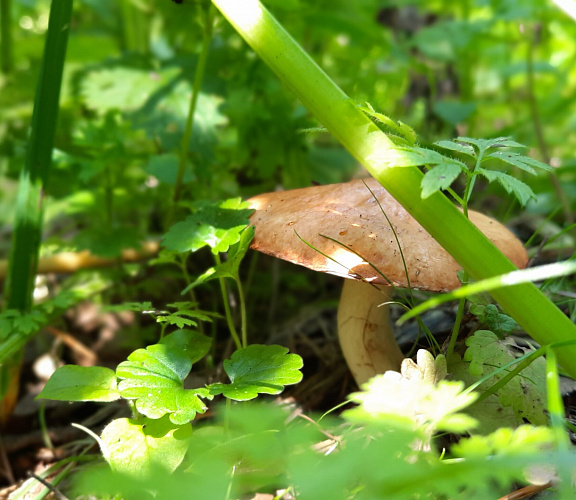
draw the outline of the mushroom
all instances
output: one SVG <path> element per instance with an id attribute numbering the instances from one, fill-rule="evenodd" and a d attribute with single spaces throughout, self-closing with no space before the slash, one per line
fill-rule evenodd
<path id="1" fill-rule="evenodd" d="M 390 370 L 399 370 L 403 357 L 390 324 L 388 307 L 378 307 L 391 300 L 392 285 L 406 289 L 408 283 L 401 254 L 390 224 L 394 227 L 402 250 L 411 288 L 430 291 L 447 291 L 461 286 L 456 273 L 461 267 L 374 178 L 343 183 L 262 194 L 249 199 L 250 205 L 255 210 L 250 219 L 255 228 L 255 236 L 250 247 L 256 250 L 311 269 L 336 275 L 346 278 L 338 310 L 338 334 L 345 359 L 357 383 L 362 384 L 375 375 Z M 504 226 L 492 219 L 477 212 L 469 211 L 469 219 L 519 268 L 527 266 L 528 256 L 520 241 Z"/>

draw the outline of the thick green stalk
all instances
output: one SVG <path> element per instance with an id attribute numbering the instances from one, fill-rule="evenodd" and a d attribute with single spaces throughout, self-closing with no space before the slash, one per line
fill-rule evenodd
<path id="1" fill-rule="evenodd" d="M 222 13 L 283 82 L 318 119 L 349 151 L 420 223 L 462 266 L 473 279 L 480 279 L 512 271 L 515 267 L 443 194 L 437 193 L 424 200 L 420 197 L 420 184 L 424 174 L 416 167 L 390 168 L 401 154 L 387 136 L 378 129 L 330 79 L 290 36 L 266 9 L 256 0 L 212 0 Z M 532 284 L 524 284 L 490 292 L 508 313 L 531 335 L 542 344 L 576 338 L 576 326 Z M 559 349 L 557 354 L 561 364 L 572 376 L 576 376 L 576 346 Z"/>
<path id="2" fill-rule="evenodd" d="M 57 122 L 60 90 L 72 10 L 72 0 L 57 0 L 52 3 L 44 53 L 35 100 L 30 133 L 26 153 L 26 160 L 20 179 L 16 205 L 16 211 L 9 266 L 5 288 L 6 301 L 8 309 L 29 310 L 32 304 L 32 296 L 37 266 L 43 216 L 42 207 L 44 188 L 48 181 Z M 10 362 L 0 366 L 0 398 L 4 397 L 10 389 L 13 398 L 16 391 L 13 378 L 17 378 L 20 355 L 16 355 Z M 22 336 L 15 334 L 7 340 L 13 340 L 16 347 L 22 347 L 26 341 Z M 10 402 L 2 401 L 8 405 L 5 411 L 9 411 Z"/>
<path id="3" fill-rule="evenodd" d="M 11 73 L 13 66 L 13 45 L 11 19 L 11 8 L 12 0 L 0 0 L 0 69 L 5 74 Z"/>

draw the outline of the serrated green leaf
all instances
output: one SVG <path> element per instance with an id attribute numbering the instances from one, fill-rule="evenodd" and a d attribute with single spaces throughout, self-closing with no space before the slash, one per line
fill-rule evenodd
<path id="1" fill-rule="evenodd" d="M 422 197 L 424 200 L 439 190 L 446 189 L 450 186 L 462 171 L 461 166 L 457 164 L 448 162 L 437 165 L 427 172 L 425 174 L 421 182 L 422 192 Z"/>
<path id="2" fill-rule="evenodd" d="M 163 315 L 157 317 L 156 321 L 159 323 L 166 323 L 177 326 L 180 330 L 186 326 L 197 326 L 197 322 L 179 315 L 177 312 L 173 314 Z"/>
<path id="3" fill-rule="evenodd" d="M 282 346 L 274 345 L 260 345 L 254 344 L 242 349 L 237 350 L 230 359 L 224 362 L 224 368 L 231 381 L 231 384 L 213 384 L 207 387 L 213 395 L 222 394 L 231 399 L 242 401 L 253 399 L 261 393 L 270 394 L 278 394 L 284 390 L 284 386 L 298 383 L 303 378 L 300 369 L 303 365 L 301 357 L 295 354 L 288 354 L 288 349 Z"/>
<path id="4" fill-rule="evenodd" d="M 511 151 L 496 151 L 486 156 L 489 158 L 494 158 L 502 161 L 517 167 L 532 174 L 536 174 L 534 167 L 547 171 L 551 171 L 552 167 L 544 163 L 527 156 L 522 155 Z"/>
<path id="5" fill-rule="evenodd" d="M 413 128 L 406 124 L 400 121 L 394 121 L 386 115 L 375 111 L 369 103 L 364 106 L 358 106 L 358 108 L 379 124 L 380 123 L 386 127 L 394 133 L 399 135 L 403 143 L 411 146 L 414 145 L 417 139 L 417 135 Z M 387 133 L 389 131 L 383 128 L 383 131 Z"/>
<path id="6" fill-rule="evenodd" d="M 417 135 L 414 129 L 408 125 L 400 121 L 398 121 L 398 130 L 403 136 L 410 145 L 414 145 L 415 144 L 417 139 Z"/>
<path id="7" fill-rule="evenodd" d="M 239 280 L 239 266 L 249 248 L 254 235 L 255 230 L 254 226 L 249 226 L 240 234 L 240 241 L 236 244 L 230 247 L 228 254 L 228 260 L 219 265 L 209 268 L 206 272 L 201 275 L 191 284 L 181 293 L 186 294 L 190 289 L 212 280 L 223 278 L 230 278 L 235 280 Z"/>
<path id="8" fill-rule="evenodd" d="M 128 357 L 128 361 L 119 364 L 116 372 L 118 377 L 123 379 L 118 386 L 121 396 L 127 399 L 134 399 L 138 411 L 149 418 L 158 419 L 170 413 L 170 420 L 176 424 L 183 424 L 193 419 L 197 413 L 203 413 L 207 409 L 199 397 L 212 399 L 206 389 L 184 390 L 183 381 L 190 371 L 192 363 L 186 351 L 180 348 L 169 345 L 155 344 L 144 349 L 140 349 L 134 352 Z"/>
<path id="9" fill-rule="evenodd" d="M 85 367 L 73 365 L 66 365 L 57 369 L 52 375 L 37 398 L 65 401 L 94 401 L 107 402 L 114 401 L 121 398 L 117 388 L 117 378 L 115 372 L 109 368 L 93 366 L 91 367 Z"/>
<path id="10" fill-rule="evenodd" d="M 103 310 L 111 312 L 130 311 L 137 312 L 141 312 L 155 310 L 152 304 L 149 300 L 144 302 L 126 302 L 121 304 L 117 304 L 103 307 Z"/>
<path id="11" fill-rule="evenodd" d="M 480 420 L 480 431 L 489 432 L 503 426 L 517 426 L 527 421 L 536 425 L 546 424 L 545 405 L 545 361 L 540 357 L 516 376 L 497 392 L 474 405 L 469 413 Z M 453 360 L 449 371 L 457 378 L 465 381 L 468 386 L 484 376 L 493 373 L 494 375 L 475 390 L 479 392 L 490 387 L 509 373 L 513 366 L 497 372 L 497 369 L 516 359 L 516 353 L 524 351 L 510 339 L 502 341 L 492 332 L 485 330 L 480 330 L 466 340 L 467 349 L 462 361 Z"/>
<path id="12" fill-rule="evenodd" d="M 464 163 L 456 159 L 445 156 L 438 152 L 433 150 L 414 146 L 410 147 L 399 147 L 382 152 L 377 152 L 369 158 L 391 167 L 407 167 L 427 165 L 437 165 L 445 163 L 453 163 L 459 165 L 464 169 L 467 168 Z"/>
<path id="13" fill-rule="evenodd" d="M 188 441 L 192 433 L 191 425 L 176 426 L 166 418 L 155 420 L 145 419 L 137 420 L 122 418 L 113 421 L 104 428 L 101 435 L 101 444 L 104 457 L 114 471 L 138 478 L 147 476 L 153 468 L 160 467 L 168 472 L 173 472 L 181 463 L 185 456 L 188 446 Z"/>
<path id="14" fill-rule="evenodd" d="M 521 148 L 526 149 L 526 146 L 513 140 L 509 137 L 500 137 L 493 139 L 489 140 L 490 145 L 489 147 L 493 148 L 506 147 L 510 147 Z"/>
<path id="15" fill-rule="evenodd" d="M 518 199 L 523 207 L 531 199 L 537 200 L 536 196 L 528 185 L 512 176 L 508 174 L 499 171 L 487 170 L 483 168 L 478 168 L 477 172 L 491 182 L 495 180 L 498 181 L 507 192 L 514 195 Z"/>
<path id="16" fill-rule="evenodd" d="M 240 233 L 245 229 L 249 222 L 249 217 L 253 211 L 247 202 L 243 202 L 239 197 L 212 204 L 205 204 L 185 220 L 172 226 L 163 239 L 164 244 L 167 249 L 179 252 L 195 251 L 205 246 L 210 246 L 213 253 L 224 252 L 228 251 L 229 247 L 240 240 Z"/>
<path id="17" fill-rule="evenodd" d="M 473 158 L 477 156 L 476 155 L 474 148 L 469 145 L 453 141 L 445 140 L 441 140 L 443 141 L 438 141 L 433 144 L 437 146 L 446 149 L 459 152 Z"/>
<path id="18" fill-rule="evenodd" d="M 498 335 L 502 336 L 506 333 L 509 333 L 517 327 L 517 323 L 509 316 L 500 312 L 494 304 L 489 304 L 483 305 L 475 304 L 470 307 L 470 312 L 476 316 L 480 322 Z"/>
<path id="19" fill-rule="evenodd" d="M 180 329 L 173 332 L 161 339 L 159 343 L 168 346 L 173 349 L 178 349 L 184 353 L 192 363 L 194 363 L 205 356 L 209 350 L 212 344 L 212 339 L 196 331 L 183 329 Z"/>

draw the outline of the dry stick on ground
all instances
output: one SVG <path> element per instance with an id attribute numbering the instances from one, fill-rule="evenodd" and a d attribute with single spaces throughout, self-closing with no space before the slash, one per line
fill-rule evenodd
<path id="1" fill-rule="evenodd" d="M 87 250 L 79 252 L 64 252 L 56 254 L 52 256 L 41 258 L 38 265 L 38 274 L 47 274 L 51 273 L 62 274 L 70 274 L 82 269 L 108 267 L 117 264 L 119 260 L 126 263 L 141 261 L 155 256 L 159 250 L 159 243 L 155 241 L 149 241 L 142 244 L 142 246 L 139 250 L 133 249 L 124 249 L 121 255 L 121 259 L 100 257 L 92 254 Z M 7 269 L 7 261 L 0 259 L 0 280 L 5 278 Z"/>
<path id="2" fill-rule="evenodd" d="M 388 317 L 388 307 L 378 307 L 391 300 L 391 285 L 431 291 L 447 291 L 461 286 L 456 273 L 461 267 L 375 179 L 367 179 L 338 184 L 262 194 L 248 200 L 255 211 L 250 222 L 256 229 L 252 245 L 253 249 L 314 270 L 349 278 L 345 282 L 338 313 L 339 336 L 345 358 L 358 384 L 362 384 L 377 374 L 389 370 L 399 370 L 403 356 L 396 342 Z M 469 218 L 517 267 L 525 267 L 529 259 L 520 241 L 501 224 L 479 213 L 470 211 Z M 404 262 L 395 237 L 395 231 L 403 254 Z M 383 211 L 394 228 L 394 233 L 384 215 Z"/>

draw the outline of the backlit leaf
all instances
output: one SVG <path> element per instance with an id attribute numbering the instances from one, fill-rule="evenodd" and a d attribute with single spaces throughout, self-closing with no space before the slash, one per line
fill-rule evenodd
<path id="1" fill-rule="evenodd" d="M 240 401 L 252 399 L 261 393 L 270 394 L 278 394 L 284 390 L 284 386 L 298 383 L 303 378 L 300 369 L 303 365 L 302 360 L 298 355 L 288 353 L 288 349 L 282 346 L 274 345 L 258 345 L 254 344 L 242 349 L 237 350 L 230 359 L 224 362 L 224 368 L 231 381 L 231 384 L 213 384 L 208 387 L 212 395 L 222 394 L 229 398 Z"/>
<path id="2" fill-rule="evenodd" d="M 95 366 L 87 367 L 72 365 L 65 365 L 54 372 L 37 398 L 65 401 L 95 401 L 106 402 L 115 401 L 121 397 L 117 389 L 117 378 L 115 372 L 108 368 Z"/>
<path id="3" fill-rule="evenodd" d="M 167 249 L 179 252 L 195 251 L 205 246 L 210 246 L 213 253 L 224 252 L 228 251 L 229 247 L 240 240 L 240 234 L 248 224 L 249 218 L 253 211 L 249 206 L 247 202 L 243 202 L 239 197 L 211 204 L 205 204 L 185 220 L 172 226 L 164 238 L 164 244 Z"/>

